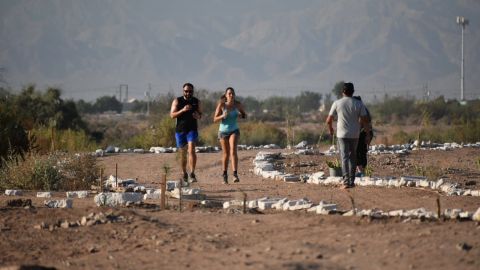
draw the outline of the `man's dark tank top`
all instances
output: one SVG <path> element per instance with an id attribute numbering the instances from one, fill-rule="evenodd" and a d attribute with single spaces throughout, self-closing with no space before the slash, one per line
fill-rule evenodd
<path id="1" fill-rule="evenodd" d="M 199 102 L 197 98 L 193 97 L 188 100 L 186 100 L 182 95 L 181 97 L 177 97 L 177 111 L 181 110 L 188 104 L 192 105 L 192 109 L 183 113 L 179 116 L 176 119 L 176 132 L 182 132 L 197 131 L 197 120 L 192 116 L 193 112 L 197 111 Z"/>

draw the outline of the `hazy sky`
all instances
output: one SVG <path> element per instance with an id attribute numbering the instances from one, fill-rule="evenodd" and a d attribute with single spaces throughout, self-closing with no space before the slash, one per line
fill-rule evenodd
<path id="1" fill-rule="evenodd" d="M 170 91 L 178 91 L 184 82 L 190 81 L 200 88 L 218 91 L 230 85 L 238 89 L 240 94 L 261 97 L 273 95 L 294 95 L 306 90 L 327 93 L 338 80 L 353 81 L 365 97 L 381 96 L 386 93 L 394 95 L 421 95 L 428 92 L 433 96 L 444 95 L 451 98 L 458 95 L 460 71 L 460 27 L 454 23 L 457 15 L 465 15 L 471 20 L 466 32 L 466 94 L 468 98 L 478 97 L 480 80 L 480 53 L 477 49 L 480 44 L 477 18 L 480 12 L 479 1 L 468 0 L 452 1 L 433 0 L 417 1 L 344 0 L 328 1 L 247 0 L 243 1 L 207 0 L 199 1 L 160 1 L 94 0 L 90 1 L 56 0 L 1 0 L 0 5 L 0 67 L 4 68 L 3 77 L 15 90 L 28 83 L 35 83 L 41 90 L 47 86 L 57 86 L 63 89 L 64 96 L 92 100 L 99 96 L 118 94 L 119 84 L 128 84 L 131 97 L 144 98 L 145 91 L 150 90 L 152 96 Z"/>

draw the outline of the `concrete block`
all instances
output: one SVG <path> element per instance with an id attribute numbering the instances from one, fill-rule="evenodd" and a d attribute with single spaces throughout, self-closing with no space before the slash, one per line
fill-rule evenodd
<path id="1" fill-rule="evenodd" d="M 37 195 L 35 196 L 45 198 L 50 198 L 52 197 L 52 193 L 50 192 L 37 192 Z"/>
<path id="2" fill-rule="evenodd" d="M 427 180 L 421 180 L 417 182 L 417 186 L 422 187 L 430 187 L 430 182 Z"/>
<path id="3" fill-rule="evenodd" d="M 66 197 L 69 198 L 86 198 L 88 196 L 89 192 L 87 191 L 68 191 L 70 192 L 66 192 Z"/>
<path id="4" fill-rule="evenodd" d="M 278 200 L 276 203 L 272 204 L 272 209 L 276 209 L 281 210 L 283 209 L 283 204 L 284 204 L 289 201 L 287 198 L 283 198 L 283 199 Z"/>
<path id="5" fill-rule="evenodd" d="M 21 190 L 14 190 L 6 189 L 5 191 L 5 195 L 10 196 L 21 196 L 23 195 L 23 191 Z"/>
<path id="6" fill-rule="evenodd" d="M 282 205 L 282 209 L 285 211 L 288 210 L 298 210 L 311 208 L 310 207 L 314 204 L 307 199 L 305 197 L 304 199 L 296 200 L 291 200 L 286 202 Z"/>
<path id="7" fill-rule="evenodd" d="M 159 200 L 161 198 L 161 194 L 159 193 L 145 193 L 143 196 L 143 200 L 148 200 L 146 199 L 155 200 Z"/>
<path id="8" fill-rule="evenodd" d="M 332 203 L 328 203 L 323 201 L 320 201 L 319 205 L 317 205 L 316 212 L 318 214 L 322 214 L 327 215 L 333 212 L 336 212 L 337 208 L 337 205 Z"/>
<path id="9" fill-rule="evenodd" d="M 271 209 L 273 205 L 277 203 L 281 200 L 288 200 L 285 198 L 263 198 L 265 199 L 260 199 L 257 201 L 258 207 L 261 210 Z"/>
<path id="10" fill-rule="evenodd" d="M 73 200 L 71 199 L 64 199 L 62 200 L 50 200 L 44 201 L 44 204 L 49 208 L 72 208 L 73 204 Z"/>
<path id="11" fill-rule="evenodd" d="M 457 219 L 459 216 L 462 211 L 463 213 L 463 210 L 461 209 L 445 209 L 443 215 L 448 218 L 453 219 Z"/>
<path id="12" fill-rule="evenodd" d="M 350 210 L 344 213 L 342 216 L 354 216 L 356 214 L 357 210 L 358 209 L 352 210 L 354 209 Z"/>
<path id="13" fill-rule="evenodd" d="M 459 213 L 458 217 L 461 219 L 471 219 L 473 215 L 474 214 L 467 211 L 462 211 L 464 212 Z"/>
<path id="14" fill-rule="evenodd" d="M 143 201 L 143 194 L 134 192 L 117 193 L 111 192 L 108 192 L 104 193 L 100 193 L 94 197 L 94 202 L 95 202 L 97 206 L 112 206 L 110 207 L 125 205 L 128 203 L 134 203 Z"/>
<path id="15" fill-rule="evenodd" d="M 480 196 L 480 190 L 471 190 L 471 196 L 476 196 L 476 197 Z"/>
<path id="16" fill-rule="evenodd" d="M 297 175 L 289 174 L 287 174 L 281 177 L 281 179 L 285 182 L 298 182 L 300 181 L 300 177 Z"/>
<path id="17" fill-rule="evenodd" d="M 202 193 L 201 189 L 184 187 L 182 189 L 182 199 L 199 200 L 204 200 L 206 197 L 206 195 Z M 179 188 L 175 188 L 173 191 L 169 192 L 169 193 L 171 197 L 179 199 L 180 197 L 180 192 Z"/>
<path id="18" fill-rule="evenodd" d="M 235 206 L 243 206 L 243 201 L 239 200 L 230 200 L 232 201 L 227 201 L 223 203 L 223 208 L 225 209 Z"/>
<path id="19" fill-rule="evenodd" d="M 393 217 L 400 217 L 404 215 L 405 211 L 403 210 L 393 210 L 388 212 L 388 216 Z"/>
<path id="20" fill-rule="evenodd" d="M 138 153 L 142 154 L 146 152 L 145 151 L 144 149 L 134 149 L 133 151 L 134 153 Z"/>

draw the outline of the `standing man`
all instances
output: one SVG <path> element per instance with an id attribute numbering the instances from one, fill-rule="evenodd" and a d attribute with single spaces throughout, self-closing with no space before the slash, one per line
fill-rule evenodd
<path id="1" fill-rule="evenodd" d="M 190 83 L 185 83 L 183 86 L 183 95 L 173 100 L 170 113 L 171 118 L 176 118 L 176 126 L 175 135 L 177 147 L 180 152 L 180 160 L 183 173 L 182 181 L 188 186 L 188 182 L 192 183 L 197 182 L 195 174 L 196 160 L 196 156 L 195 147 L 198 140 L 198 131 L 197 120 L 201 118 L 202 114 L 199 100 L 193 96 L 194 92 L 194 86 Z M 190 172 L 190 174 L 187 173 L 187 150 L 188 152 L 188 161 Z"/>
<path id="2" fill-rule="evenodd" d="M 355 186 L 354 182 L 355 178 L 356 164 L 356 154 L 361 125 L 365 127 L 367 134 L 371 134 L 367 126 L 367 114 L 366 109 L 362 102 L 352 97 L 354 92 L 354 86 L 352 82 L 344 83 L 342 93 L 343 97 L 333 103 L 326 121 L 329 128 L 330 135 L 334 136 L 333 122 L 334 116 L 338 116 L 337 123 L 337 130 L 338 146 L 341 158 L 342 166 L 342 172 L 344 183 L 343 188 L 351 188 Z"/>

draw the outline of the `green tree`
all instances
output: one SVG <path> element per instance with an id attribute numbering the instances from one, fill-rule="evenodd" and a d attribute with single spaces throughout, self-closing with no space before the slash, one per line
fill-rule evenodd
<path id="1" fill-rule="evenodd" d="M 335 95 L 337 98 L 338 99 L 342 97 L 343 87 L 343 86 L 345 82 L 344 81 L 340 81 L 336 83 L 331 91 L 333 95 Z"/>
<path id="2" fill-rule="evenodd" d="M 117 100 L 115 96 L 103 96 L 98 98 L 97 98 L 95 103 L 94 106 L 96 112 L 98 112 L 102 113 L 108 111 L 114 111 L 118 113 L 121 113 L 122 109 L 122 104 Z"/>

